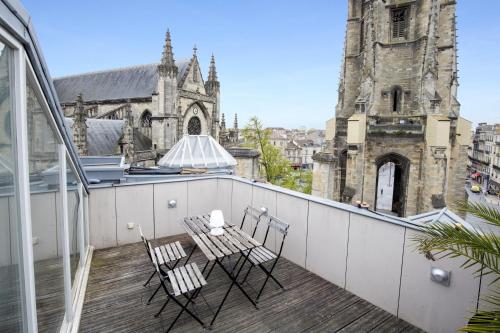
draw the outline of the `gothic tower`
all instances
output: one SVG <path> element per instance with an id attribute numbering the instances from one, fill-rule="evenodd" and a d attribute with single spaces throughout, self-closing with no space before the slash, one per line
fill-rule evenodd
<path id="1" fill-rule="evenodd" d="M 212 125 L 211 134 L 214 138 L 218 137 L 219 127 L 220 98 L 220 84 L 218 80 L 217 75 L 215 63 L 215 58 L 212 53 L 211 60 L 209 70 L 208 80 L 205 84 L 205 88 L 208 95 L 214 97 L 216 101 L 213 112 L 213 118 Z"/>
<path id="2" fill-rule="evenodd" d="M 175 63 L 173 55 L 170 32 L 171 31 L 167 30 L 163 52 L 161 61 L 158 67 L 159 78 L 158 83 L 158 100 L 157 107 L 152 117 L 153 147 L 160 152 L 164 152 L 172 147 L 177 140 L 178 116 L 176 108 L 176 103 L 178 90 L 177 85 L 177 80 L 178 68 Z"/>
<path id="3" fill-rule="evenodd" d="M 340 78 L 335 118 L 335 127 L 333 143 L 329 150 L 315 157 L 316 170 L 313 179 L 313 194 L 347 202 L 364 201 L 373 209 L 404 216 L 439 208 L 464 197 L 464 191 L 466 151 L 469 122 L 459 117 L 459 104 L 457 100 L 457 63 L 455 1 L 441 0 L 348 0 L 348 14 L 343 61 Z"/>
<path id="4" fill-rule="evenodd" d="M 84 156 L 88 155 L 87 142 L 87 135 L 86 114 L 84 108 L 83 102 L 83 98 L 80 93 L 77 97 L 75 106 L 74 115 L 74 121 L 72 126 L 73 142 L 74 143 L 78 153 L 80 156 Z"/>

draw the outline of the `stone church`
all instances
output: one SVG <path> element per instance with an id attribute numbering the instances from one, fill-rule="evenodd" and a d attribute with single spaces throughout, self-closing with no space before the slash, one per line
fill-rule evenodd
<path id="1" fill-rule="evenodd" d="M 214 55 L 209 66 L 208 79 L 204 80 L 198 60 L 196 46 L 190 59 L 175 61 L 173 52 L 170 32 L 167 30 L 163 53 L 159 63 L 107 70 L 64 77 L 54 79 L 54 85 L 68 123 L 72 130 L 74 142 L 80 155 L 96 154 L 109 155 L 120 153 L 125 154 L 128 161 L 146 165 L 151 165 L 163 155 L 185 134 L 207 134 L 218 140 L 220 129 L 219 119 L 220 111 L 220 84 L 217 77 Z"/>
<path id="2" fill-rule="evenodd" d="M 314 156 L 313 194 L 344 202 L 355 203 L 359 201 L 368 203 L 371 209 L 401 216 L 413 215 L 453 204 L 456 200 L 465 198 L 464 188 L 466 171 L 467 149 L 470 139 L 470 122 L 460 117 L 460 105 L 457 99 L 458 82 L 455 1 L 447 0 L 348 0 L 348 17 L 335 118 L 328 122 L 331 126 L 331 140 L 326 151 Z M 382 196 L 388 196 L 389 206 L 376 207 Z M 388 191 L 379 182 L 390 177 Z M 389 175 L 381 175 L 388 170 Z"/>

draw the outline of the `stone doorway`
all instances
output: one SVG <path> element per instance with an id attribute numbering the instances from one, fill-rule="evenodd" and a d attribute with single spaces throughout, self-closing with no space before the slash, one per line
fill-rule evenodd
<path id="1" fill-rule="evenodd" d="M 387 154 L 377 159 L 376 163 L 377 169 L 377 183 L 375 197 L 375 210 L 386 213 L 398 216 L 404 216 L 406 203 L 409 167 L 410 163 L 408 159 L 398 154 Z"/>

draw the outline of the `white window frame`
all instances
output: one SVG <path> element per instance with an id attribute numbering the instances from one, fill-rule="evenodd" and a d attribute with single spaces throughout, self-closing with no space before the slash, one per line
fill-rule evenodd
<path id="1" fill-rule="evenodd" d="M 67 331 L 70 326 L 74 315 L 73 308 L 73 303 L 71 279 L 70 250 L 69 245 L 68 207 L 67 190 L 67 186 L 66 157 L 67 151 L 61 134 L 56 126 L 56 122 L 51 112 L 40 85 L 32 67 L 29 59 L 24 52 L 24 56 L 25 70 L 25 75 L 26 79 L 25 84 L 31 83 L 33 89 L 47 119 L 49 124 L 52 128 L 58 141 L 59 171 L 59 178 L 60 204 L 59 211 L 61 218 L 61 224 L 62 230 L 60 234 L 62 237 L 61 242 L 63 258 L 63 270 L 64 274 L 63 281 L 64 287 L 65 313 L 60 332 Z M 28 142 L 28 138 L 26 134 L 25 140 L 27 147 Z M 26 87 L 24 102 L 26 105 Z M 27 107 L 24 112 L 27 116 Z"/>
<path id="2" fill-rule="evenodd" d="M 0 25 L 0 41 L 12 50 L 11 67 L 11 95 L 12 115 L 14 126 L 13 137 L 16 143 L 14 152 L 16 160 L 16 170 L 15 185 L 17 201 L 15 206 L 18 210 L 19 240 L 20 285 L 22 304 L 22 324 L 24 332 L 38 332 L 36 300 L 36 289 L 32 238 L 31 195 L 29 177 L 29 146 L 27 122 L 27 86 L 29 82 L 36 94 L 39 102 L 47 119 L 55 134 L 58 143 L 59 165 L 60 169 L 59 176 L 61 197 L 60 213 L 63 239 L 62 240 L 64 281 L 65 315 L 61 327 L 61 331 L 66 330 L 71 326 L 74 313 L 74 300 L 72 296 L 71 274 L 68 226 L 68 218 L 66 174 L 67 156 L 79 185 L 78 192 L 80 196 L 79 217 L 81 222 L 78 232 L 80 240 L 80 258 L 79 267 L 83 267 L 86 257 L 88 245 L 85 241 L 84 228 L 88 228 L 88 224 L 84 216 L 84 209 L 88 211 L 88 195 L 84 201 L 85 192 L 80 175 L 76 172 L 76 168 L 66 148 L 64 141 L 53 116 L 28 57 L 22 44 Z M 81 284 L 81 278 L 75 275 L 74 286 Z"/>
<path id="3" fill-rule="evenodd" d="M 22 266 L 22 276 L 20 276 L 21 290 L 23 301 L 22 311 L 23 313 L 23 330 L 30 332 L 37 332 L 37 322 L 36 299 L 32 240 L 29 175 L 27 133 L 26 92 L 26 66 L 24 49 L 20 43 L 4 29 L 0 25 L 0 38 L 5 45 L 12 49 L 12 54 L 13 84 L 11 93 L 14 122 L 15 126 L 14 134 L 16 142 L 15 157 L 16 155 L 16 170 L 15 185 L 18 197 L 18 218 L 20 238 L 20 247 L 21 251 L 19 260 Z"/>

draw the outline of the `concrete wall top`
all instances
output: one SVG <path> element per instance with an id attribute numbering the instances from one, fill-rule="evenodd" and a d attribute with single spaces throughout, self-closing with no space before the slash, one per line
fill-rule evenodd
<path id="1" fill-rule="evenodd" d="M 276 192 L 285 194 L 320 204 L 328 206 L 372 218 L 376 220 L 382 221 L 417 230 L 420 230 L 421 225 L 404 218 L 396 217 L 392 217 L 376 212 L 363 209 L 347 204 L 298 192 L 267 183 L 263 183 L 232 175 L 208 175 L 206 176 L 191 176 L 179 177 L 168 179 L 141 182 L 116 184 L 105 184 L 91 185 L 90 189 L 131 186 L 138 186 L 148 184 L 156 184 L 182 182 L 205 180 L 206 179 L 230 179 L 256 187 L 262 188 Z"/>

